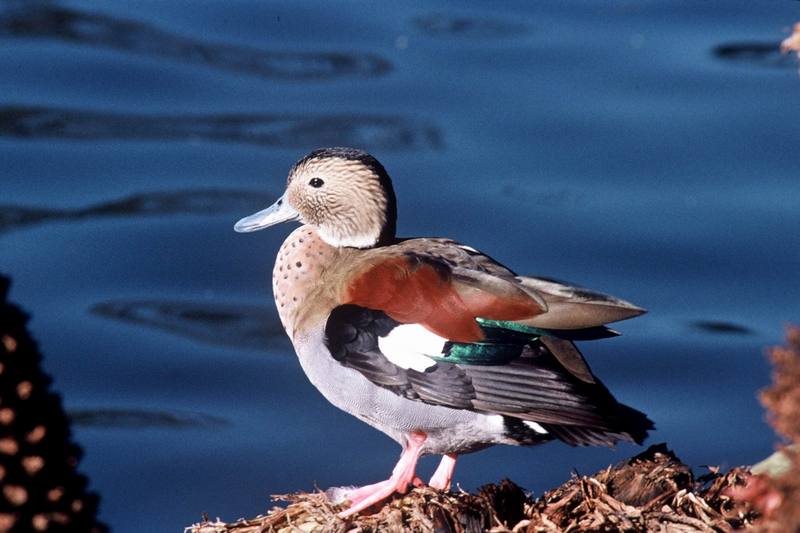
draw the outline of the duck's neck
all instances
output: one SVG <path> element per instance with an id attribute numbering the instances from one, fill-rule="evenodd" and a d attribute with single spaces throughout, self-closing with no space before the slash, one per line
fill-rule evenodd
<path id="1" fill-rule="evenodd" d="M 313 227 L 307 225 L 299 227 L 289 235 L 279 250 L 273 271 L 272 284 L 276 306 L 283 326 L 290 338 L 294 339 L 295 333 L 307 320 L 313 320 L 316 315 L 327 316 L 331 304 L 335 299 L 335 295 L 330 291 L 326 291 L 326 274 L 332 265 L 336 265 L 342 250 L 324 242 Z"/>
<path id="2" fill-rule="evenodd" d="M 370 212 L 360 213 L 362 220 L 356 220 L 352 226 L 339 223 L 324 223 L 320 225 L 317 231 L 320 238 L 328 244 L 337 248 L 349 248 L 366 249 L 393 244 L 395 240 L 396 217 L 393 208 L 386 208 L 382 204 L 380 209 L 371 216 L 367 216 Z"/>

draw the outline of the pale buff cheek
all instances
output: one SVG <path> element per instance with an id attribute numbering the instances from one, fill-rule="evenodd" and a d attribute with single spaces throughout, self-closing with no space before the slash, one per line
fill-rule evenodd
<path id="1" fill-rule="evenodd" d="M 301 215 L 304 222 L 313 225 L 318 226 L 336 217 L 338 204 L 337 199 L 317 191 L 310 191 L 303 189 L 298 185 L 290 190 L 287 196 L 290 203 Z"/>
<path id="2" fill-rule="evenodd" d="M 371 171 L 358 162 L 335 159 L 313 160 L 295 171 L 287 191 L 287 197 L 291 205 L 297 209 L 306 223 L 318 226 L 326 226 L 328 233 L 342 237 L 370 234 L 379 234 L 385 221 L 386 199 L 380 186 Z M 325 186 L 321 189 L 311 189 L 306 185 L 313 177 L 321 177 L 325 179 Z"/>

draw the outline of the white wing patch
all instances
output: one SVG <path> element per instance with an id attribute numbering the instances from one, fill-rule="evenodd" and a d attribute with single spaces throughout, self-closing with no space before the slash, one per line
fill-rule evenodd
<path id="1" fill-rule="evenodd" d="M 441 355 L 447 340 L 418 324 L 404 324 L 393 329 L 387 336 L 378 338 L 378 344 L 381 351 L 393 364 L 405 369 L 411 369 L 422 372 L 436 364 L 435 360 L 431 359 L 428 355 Z"/>
<path id="2" fill-rule="evenodd" d="M 522 423 L 537 433 L 542 434 L 547 434 L 548 432 L 539 424 L 535 422 L 526 420 Z"/>

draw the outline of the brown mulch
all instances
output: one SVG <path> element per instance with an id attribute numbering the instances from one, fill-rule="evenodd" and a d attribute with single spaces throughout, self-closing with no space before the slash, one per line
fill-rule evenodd
<path id="1" fill-rule="evenodd" d="M 696 478 L 687 466 L 662 444 L 653 446 L 640 455 L 591 476 L 575 477 L 560 487 L 548 492 L 533 504 L 533 512 L 529 515 L 531 524 L 526 531 L 615 531 L 724 532 L 747 528 L 757 517 L 749 504 L 733 500 L 727 493 L 729 488 L 743 484 L 749 474 L 746 468 L 738 467 L 724 474 L 715 468 Z"/>
<path id="2" fill-rule="evenodd" d="M 657 531 L 680 533 L 687 532 L 725 532 L 749 526 L 757 516 L 749 504 L 736 501 L 726 494 L 728 488 L 743 484 L 748 470 L 739 468 L 723 474 L 715 470 L 697 478 L 664 444 L 652 446 L 640 455 L 590 476 L 575 476 L 566 483 L 536 499 L 530 498 L 520 487 L 508 480 L 482 487 L 478 494 L 454 493 L 443 494 L 429 489 L 415 489 L 405 496 L 398 496 L 372 514 L 341 521 L 335 513 L 342 508 L 331 505 L 324 493 L 302 493 L 274 497 L 290 503 L 286 508 L 277 508 L 265 516 L 228 524 L 206 521 L 186 529 L 190 533 L 333 532 L 425 531 L 450 532 L 551 532 L 566 531 L 609 532 L 613 531 L 632 532 Z"/>

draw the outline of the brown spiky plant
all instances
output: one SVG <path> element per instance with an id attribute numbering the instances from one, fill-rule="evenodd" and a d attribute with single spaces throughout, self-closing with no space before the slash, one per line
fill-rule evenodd
<path id="1" fill-rule="evenodd" d="M 41 371 L 41 357 L 35 342 L 25 329 L 29 317 L 18 307 L 6 301 L 10 280 L 0 275 L 0 533 L 56 532 L 99 533 L 107 529 L 96 521 L 97 496 L 86 491 L 87 479 L 75 470 L 81 454 L 79 447 L 71 441 L 68 421 L 62 407 L 60 397 L 49 389 L 51 379 Z"/>
<path id="2" fill-rule="evenodd" d="M 761 505 L 766 518 L 761 525 L 761 530 L 771 532 L 800 532 L 800 327 L 787 327 L 787 346 L 772 347 L 768 352 L 768 356 L 773 365 L 772 384 L 761 393 L 760 400 L 767 410 L 768 421 L 785 441 L 779 446 L 789 463 L 788 470 L 777 476 L 754 476 L 752 501 Z"/>
<path id="3" fill-rule="evenodd" d="M 796 52 L 800 58 L 800 21 L 794 25 L 793 32 L 790 36 L 783 40 L 781 44 L 781 51 L 784 53 Z"/>

